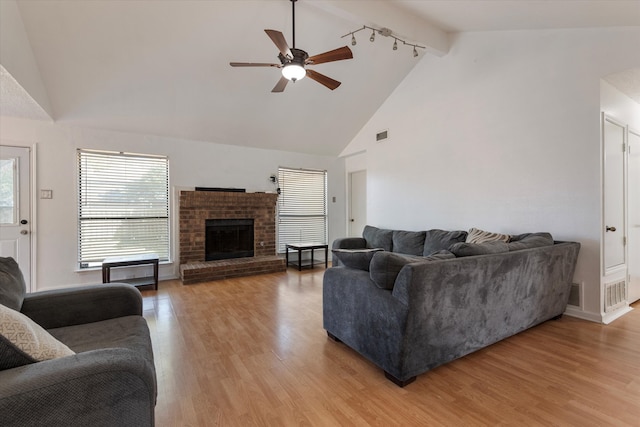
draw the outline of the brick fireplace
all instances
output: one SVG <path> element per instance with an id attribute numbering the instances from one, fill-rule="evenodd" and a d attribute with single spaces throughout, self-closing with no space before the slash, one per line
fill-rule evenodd
<path id="1" fill-rule="evenodd" d="M 276 254 L 276 212 L 277 194 L 210 191 L 180 191 L 179 233 L 180 271 L 183 283 L 187 284 L 233 277 L 282 271 L 286 269 L 284 260 Z M 206 221 L 218 219 L 253 219 L 254 239 L 254 257 L 249 257 L 209 261 L 205 261 L 205 253 Z"/>

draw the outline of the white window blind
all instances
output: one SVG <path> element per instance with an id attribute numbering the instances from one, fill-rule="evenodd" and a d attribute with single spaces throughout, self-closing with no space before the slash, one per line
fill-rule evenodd
<path id="1" fill-rule="evenodd" d="M 169 200 L 168 177 L 168 157 L 159 156 L 78 150 L 78 173 L 79 181 L 78 190 L 79 210 L 78 214 L 79 260 L 80 269 L 98 266 L 106 257 L 153 253 L 157 253 L 161 262 L 169 259 Z"/>
<path id="2" fill-rule="evenodd" d="M 327 239 L 327 171 L 279 168 L 279 184 L 281 193 L 278 199 L 278 232 L 279 252 L 284 252 L 286 243 L 307 243 L 311 242 L 326 243 Z"/>

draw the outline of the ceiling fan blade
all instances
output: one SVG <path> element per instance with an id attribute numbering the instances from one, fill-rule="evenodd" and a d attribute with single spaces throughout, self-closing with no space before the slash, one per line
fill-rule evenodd
<path id="1" fill-rule="evenodd" d="M 307 69 L 306 72 L 308 77 L 332 90 L 333 90 L 340 86 L 341 82 L 335 80 L 313 70 Z"/>
<path id="2" fill-rule="evenodd" d="M 284 56 L 290 59 L 293 59 L 293 55 L 288 45 L 284 36 L 280 31 L 266 29 L 264 30 L 274 43 L 282 54 Z"/>
<path id="3" fill-rule="evenodd" d="M 282 64 L 268 63 L 255 63 L 235 62 L 230 62 L 230 66 L 235 67 L 275 67 L 280 68 Z"/>
<path id="4" fill-rule="evenodd" d="M 272 90 L 273 93 L 283 92 L 289 80 L 284 77 L 281 77 L 277 84 L 276 84 Z"/>
<path id="5" fill-rule="evenodd" d="M 310 57 L 304 62 L 307 64 L 314 64 L 314 65 L 323 63 L 336 61 L 348 59 L 352 59 L 353 55 L 351 49 L 346 46 L 340 48 L 329 51 L 316 55 Z"/>

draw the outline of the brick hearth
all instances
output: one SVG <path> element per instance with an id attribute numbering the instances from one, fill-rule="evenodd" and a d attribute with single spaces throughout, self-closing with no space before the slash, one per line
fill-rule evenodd
<path id="1" fill-rule="evenodd" d="M 202 191 L 180 191 L 180 208 L 179 243 L 181 264 L 180 269 L 182 279 L 185 284 L 249 275 L 282 271 L 286 269 L 284 259 L 276 255 L 276 212 L 277 194 L 264 193 L 216 192 Z M 205 261 L 205 223 L 207 219 L 245 219 L 254 218 L 254 257 L 212 261 Z"/>

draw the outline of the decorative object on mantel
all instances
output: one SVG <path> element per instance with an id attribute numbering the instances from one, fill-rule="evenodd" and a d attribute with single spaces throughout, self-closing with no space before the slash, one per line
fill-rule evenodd
<path id="1" fill-rule="evenodd" d="M 231 188 L 211 187 L 195 187 L 195 191 L 201 191 L 222 192 L 242 192 L 242 193 L 246 192 L 246 189 L 242 188 Z"/>
<path id="2" fill-rule="evenodd" d="M 391 37 L 394 39 L 394 43 L 392 49 L 397 51 L 398 47 L 398 42 L 400 42 L 404 45 L 413 47 L 413 56 L 417 58 L 418 54 L 417 48 L 426 49 L 426 47 L 411 43 L 407 42 L 396 35 L 393 34 L 392 30 L 385 28 L 378 29 L 363 24 L 363 27 L 359 29 L 350 32 L 340 37 L 343 38 L 351 35 L 351 43 L 354 47 L 357 43 L 355 36 L 355 32 L 356 33 L 363 30 L 368 29 L 372 31 L 370 38 L 369 37 L 370 42 L 374 42 L 375 40 L 376 33 L 381 35 L 385 37 Z"/>
<path id="3" fill-rule="evenodd" d="M 230 62 L 231 67 L 274 67 L 282 69 L 282 76 L 271 92 L 276 93 L 283 92 L 286 86 L 289 81 L 295 82 L 303 78 L 308 75 L 313 80 L 334 91 L 342 83 L 313 70 L 304 68 L 306 66 L 354 58 L 353 57 L 351 50 L 346 46 L 310 57 L 306 51 L 295 48 L 295 2 L 298 0 L 290 0 L 292 4 L 293 48 L 289 47 L 283 34 L 279 31 L 267 29 L 264 30 L 280 51 L 278 58 L 281 64 L 269 63 L 258 63 Z"/>

